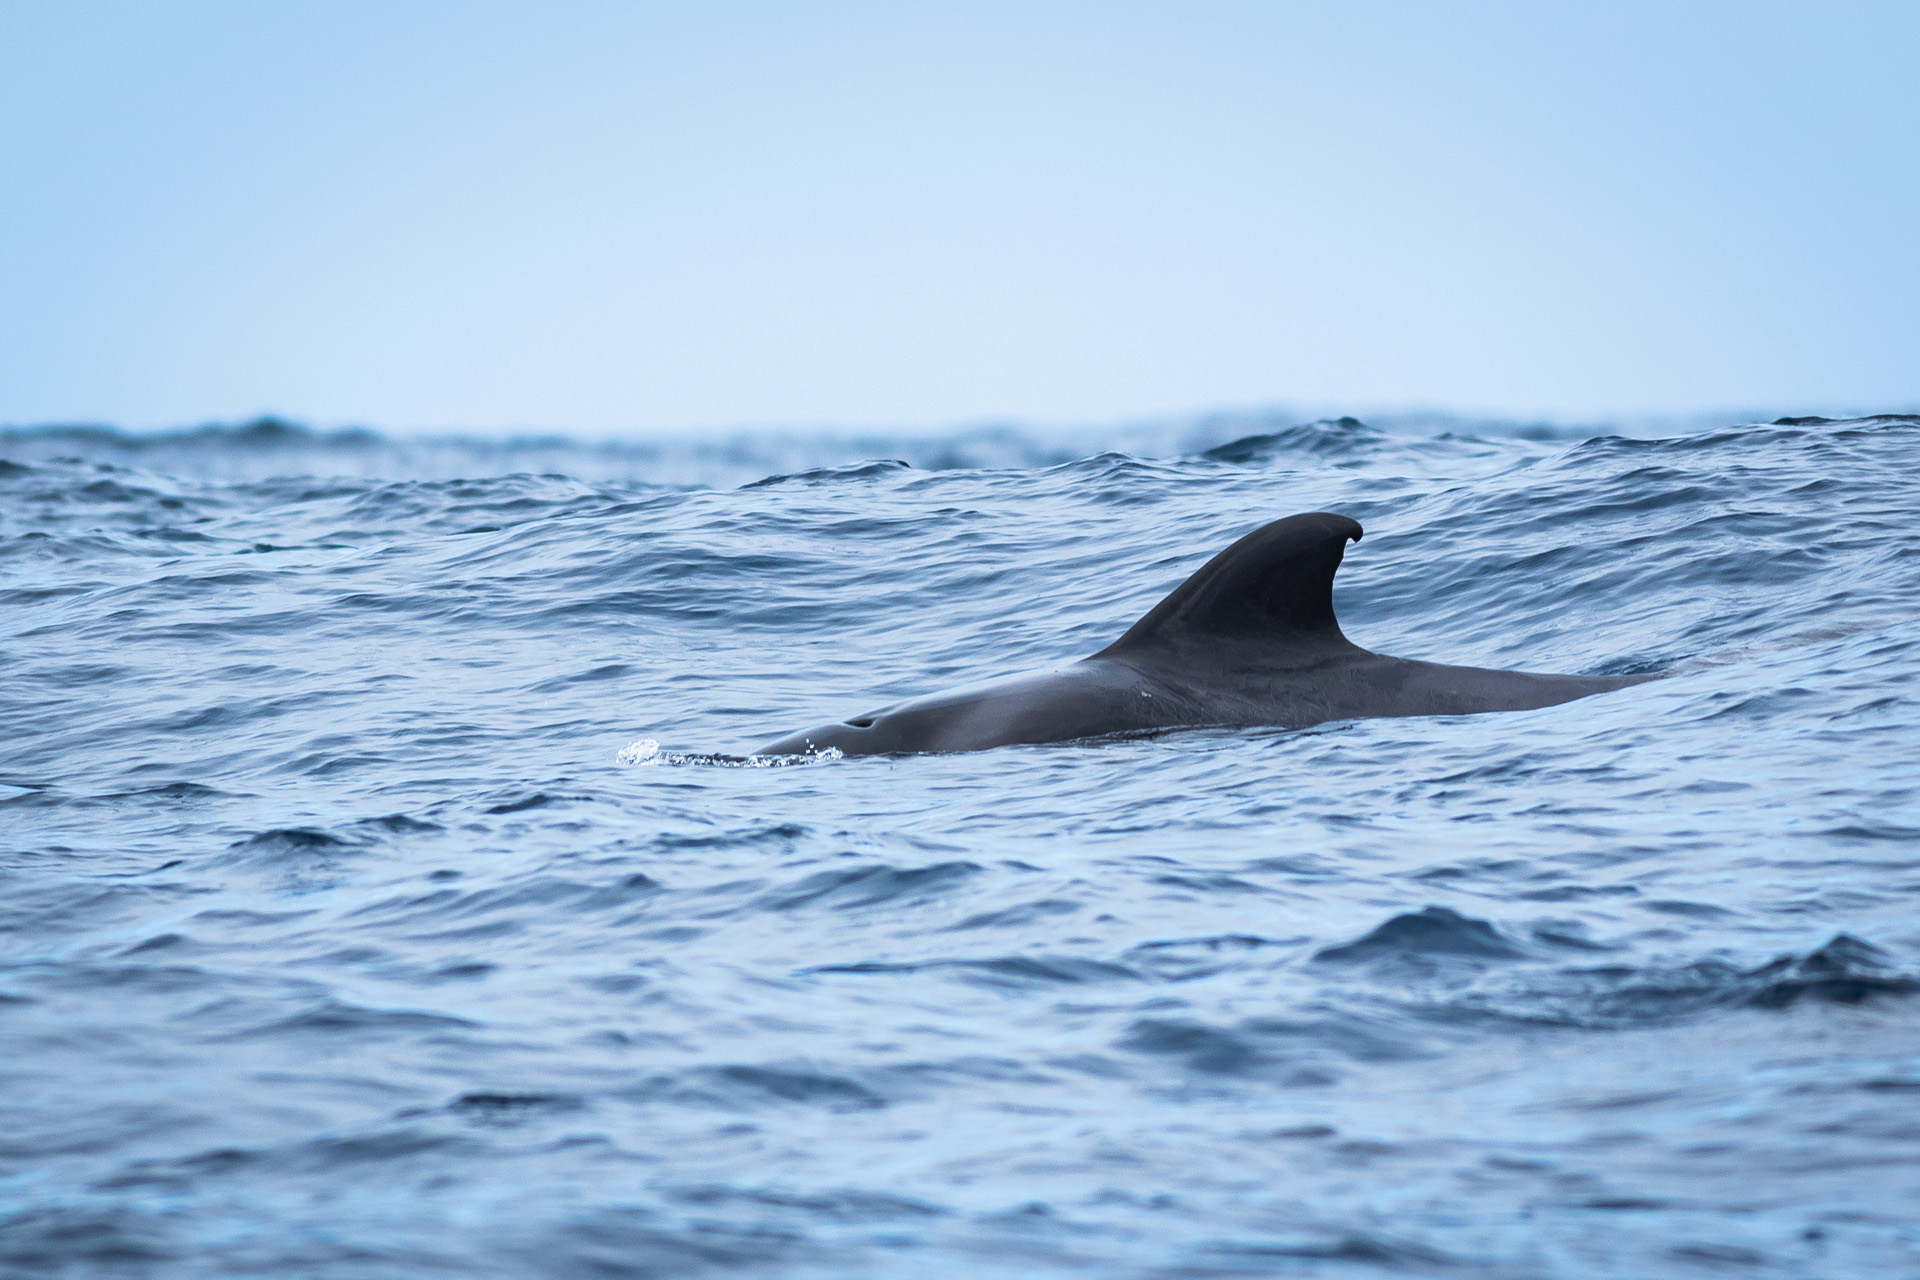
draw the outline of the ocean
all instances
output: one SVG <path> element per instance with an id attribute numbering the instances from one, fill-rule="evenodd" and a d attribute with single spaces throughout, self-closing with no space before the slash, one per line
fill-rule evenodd
<path id="1" fill-rule="evenodd" d="M 0 1274 L 23 1277 L 582 1277 L 1897 1276 L 1920 1269 L 1920 417 L 1709 423 L 1663 438 L 1485 423 L 1237 416 L 1106 431 L 999 427 L 937 435 L 760 434 L 649 444 L 318 433 L 274 422 L 143 437 L 97 428 L 14 428 L 0 437 Z M 948 686 L 1072 660 L 1102 648 L 1217 550 L 1268 519 L 1315 509 L 1362 522 L 1334 591 L 1346 634 L 1371 650 L 1450 663 L 1665 679 L 1536 712 L 1167 734 L 942 756 L 766 760 L 746 753 L 786 732 Z"/>

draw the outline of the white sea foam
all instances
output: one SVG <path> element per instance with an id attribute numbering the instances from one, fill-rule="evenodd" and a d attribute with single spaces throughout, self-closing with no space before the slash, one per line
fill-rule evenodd
<path id="1" fill-rule="evenodd" d="M 622 748 L 616 755 L 616 762 L 625 766 L 711 766 L 741 768 L 777 768 L 822 761 L 844 760 L 845 752 L 833 747 L 803 755 L 760 755 L 736 756 L 718 753 L 687 753 L 663 751 L 657 739 L 640 738 Z"/>
<path id="2" fill-rule="evenodd" d="M 664 762 L 659 742 L 651 738 L 640 738 L 620 749 L 616 756 L 616 762 L 625 766 L 654 766 Z"/>

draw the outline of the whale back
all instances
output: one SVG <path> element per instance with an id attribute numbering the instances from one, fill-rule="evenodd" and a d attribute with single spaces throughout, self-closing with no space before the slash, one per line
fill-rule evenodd
<path id="1" fill-rule="evenodd" d="M 1309 513 L 1279 519 L 1251 532 L 1217 554 L 1095 658 L 1211 640 L 1272 643 L 1277 645 L 1346 644 L 1332 609 L 1332 583 L 1348 542 L 1360 540 L 1363 530 L 1355 520 L 1332 513 Z"/>

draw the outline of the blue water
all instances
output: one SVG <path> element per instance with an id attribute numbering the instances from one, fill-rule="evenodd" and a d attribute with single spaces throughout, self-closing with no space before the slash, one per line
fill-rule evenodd
<path id="1" fill-rule="evenodd" d="M 1920 418 L 1720 426 L 1668 439 L 1229 420 L 1081 436 L 998 429 L 934 440 L 732 439 L 666 446 L 402 441 L 265 426 L 145 440 L 74 429 L 0 438 L 0 1273 L 12 1276 L 1662 1276 L 1915 1274 L 1920 1254 Z M 1666 670 L 1668 679 L 1542 711 L 769 766 L 740 754 L 783 732 L 953 684 L 1076 658 L 1103 646 L 1216 550 L 1268 518 L 1317 508 L 1363 521 L 1334 593 L 1347 634 L 1374 650 L 1439 661 L 1585 673 Z"/>

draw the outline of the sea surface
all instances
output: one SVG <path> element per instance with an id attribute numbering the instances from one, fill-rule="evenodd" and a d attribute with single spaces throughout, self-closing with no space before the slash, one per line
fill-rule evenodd
<path id="1" fill-rule="evenodd" d="M 1106 433 L 994 428 L 934 437 L 735 436 L 653 445 L 317 434 L 276 422 L 146 437 L 76 427 L 0 432 L 0 1276 L 269 1277 L 1851 1277 L 1920 1275 L 1920 418 L 1712 423 L 1673 437 L 1250 415 Z M 745 753 L 790 729 L 1098 650 L 1230 540 L 1275 517 L 1312 509 L 1362 521 L 1334 594 L 1347 635 L 1373 650 L 1452 663 L 1667 678 L 1538 712 L 1167 735 L 908 758 L 761 760 Z"/>

